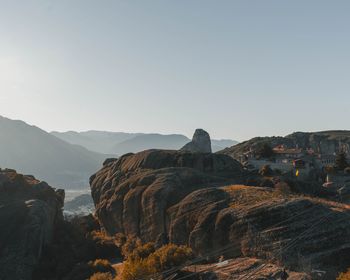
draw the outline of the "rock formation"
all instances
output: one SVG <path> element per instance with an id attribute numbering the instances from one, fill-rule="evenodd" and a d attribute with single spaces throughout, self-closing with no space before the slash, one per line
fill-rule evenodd
<path id="1" fill-rule="evenodd" d="M 64 201 L 64 191 L 54 189 L 44 182 L 40 182 L 32 176 L 27 176 L 16 173 L 16 171 L 7 169 L 3 170 L 0 169 L 0 268 L 0 279 L 5 280 L 21 279 L 22 280 L 31 279 L 32 272 L 41 257 L 43 246 L 49 243 L 52 237 L 54 226 L 57 220 L 62 218 L 62 209 Z"/>
<path id="2" fill-rule="evenodd" d="M 213 280 L 248 279 L 252 280 L 273 279 L 279 279 L 283 268 L 273 264 L 264 262 L 265 261 L 253 258 L 239 258 L 235 259 L 230 259 L 218 264 L 194 265 L 186 267 L 182 270 L 179 278 L 188 276 L 191 275 L 193 280 Z M 312 280 L 311 276 L 304 273 L 299 273 L 291 271 L 287 271 L 289 276 L 288 280 Z M 175 277 L 175 280 L 179 279 Z"/>
<path id="3" fill-rule="evenodd" d="M 181 151 L 185 151 L 197 153 L 211 153 L 212 151 L 211 146 L 211 142 L 210 137 L 208 133 L 202 129 L 196 129 L 191 142 L 187 143 L 184 147 L 181 148 Z"/>
<path id="4" fill-rule="evenodd" d="M 327 279 L 332 279 L 338 272 L 350 265 L 350 215 L 348 206 L 324 200 L 282 193 L 272 188 L 251 187 L 231 184 L 240 182 L 244 176 L 240 164 L 227 155 L 152 150 L 134 154 L 130 154 L 105 164 L 101 170 L 91 177 L 90 182 L 97 215 L 101 224 L 110 234 L 123 233 L 127 235 L 140 237 L 144 242 L 155 241 L 159 243 L 189 244 L 197 255 L 215 260 L 222 254 L 227 258 L 246 257 L 254 257 L 271 261 L 297 271 L 309 272 L 313 269 L 327 270 Z"/>
<path id="5" fill-rule="evenodd" d="M 311 148 L 318 153 L 331 155 L 340 151 L 350 152 L 350 131 L 326 131 L 322 132 L 314 132 L 310 133 L 302 132 L 298 132 L 288 135 L 285 137 L 257 137 L 250 140 L 246 141 L 225 149 L 219 152 L 220 153 L 229 155 L 237 159 L 245 152 L 252 151 L 256 150 L 259 147 L 264 144 L 268 144 L 269 146 L 274 147 L 278 145 L 285 145 L 286 147 L 293 148 L 297 146 L 300 148 L 305 149 Z"/>
<path id="6" fill-rule="evenodd" d="M 117 160 L 108 163 L 98 172 L 90 178 L 91 190 L 96 209 L 96 213 L 103 226 L 109 233 L 123 232 L 129 235 L 139 235 L 146 241 L 153 240 L 159 236 L 168 235 L 167 224 L 167 209 L 176 204 L 193 191 L 202 188 L 225 183 L 231 179 L 235 182 L 239 182 L 242 173 L 240 164 L 228 156 L 222 155 L 183 152 L 160 150 L 149 150 L 135 154 L 127 154 Z"/>

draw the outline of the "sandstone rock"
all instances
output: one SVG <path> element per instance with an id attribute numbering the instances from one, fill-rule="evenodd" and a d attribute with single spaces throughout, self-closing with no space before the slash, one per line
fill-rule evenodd
<path id="1" fill-rule="evenodd" d="M 239 182 L 242 171 L 240 164 L 228 156 L 160 150 L 150 150 L 135 154 L 124 155 L 117 161 L 107 164 L 98 172 L 90 178 L 92 194 L 96 209 L 96 214 L 104 228 L 111 233 L 122 232 L 129 235 L 136 235 L 141 236 L 143 240 L 156 240 L 158 236 L 167 233 L 166 226 L 166 210 L 177 203 L 188 194 L 195 190 L 208 187 L 210 183 L 214 186 L 218 184 L 223 184 L 231 180 Z"/>
<path id="2" fill-rule="evenodd" d="M 39 182 L 33 176 L 29 176 L 18 174 L 13 170 L 6 169 L 0 171 L 0 270 L 0 279 L 4 280 L 17 279 L 31 279 L 31 275 L 34 268 L 41 256 L 43 246 L 51 241 L 53 234 L 54 225 L 58 219 L 62 219 L 62 210 L 64 198 L 64 190 L 55 190 L 43 182 Z"/>
<path id="3" fill-rule="evenodd" d="M 341 150 L 346 152 L 350 152 L 350 131 L 325 131 L 321 132 L 298 132 L 282 137 L 257 137 L 225 149 L 218 152 L 220 153 L 229 155 L 238 160 L 243 153 L 250 151 L 255 151 L 264 144 L 267 144 L 272 147 L 279 145 L 283 145 L 289 148 L 294 148 L 297 146 L 303 149 L 312 149 L 318 153 L 329 155 L 337 153 Z"/>
<path id="4" fill-rule="evenodd" d="M 215 263 L 204 265 L 194 265 L 186 267 L 182 270 L 183 276 L 188 275 L 193 275 L 188 279 L 209 280 L 213 279 L 220 280 L 245 279 L 258 280 L 275 280 L 280 279 L 281 272 L 283 271 L 283 267 L 280 267 L 274 264 L 268 263 L 262 260 L 253 258 L 238 258 L 236 259 L 230 259 L 220 263 Z M 287 271 L 289 276 L 288 280 L 311 280 L 312 276 L 304 273 L 300 273 L 291 271 Z M 175 277 L 174 280 L 179 279 Z"/>
<path id="5" fill-rule="evenodd" d="M 339 204 L 325 200 L 283 193 L 271 188 L 252 187 L 236 185 L 229 186 L 233 182 L 241 182 L 244 176 L 240 163 L 225 155 L 152 150 L 135 154 L 130 154 L 106 165 L 90 179 L 91 187 L 97 215 L 101 224 L 110 234 L 121 233 L 139 237 L 145 242 L 154 241 L 158 243 L 167 242 L 190 245 L 197 255 L 214 260 L 223 254 L 226 258 L 253 257 L 268 260 L 296 271 L 309 272 L 314 269 L 327 271 L 326 279 L 333 279 L 336 274 L 350 265 L 349 255 L 350 251 L 350 214 L 348 205 Z"/>
<path id="6" fill-rule="evenodd" d="M 181 151 L 185 151 L 199 153 L 211 153 L 212 151 L 211 146 L 211 142 L 210 137 L 208 133 L 202 129 L 196 129 L 191 142 L 187 143 L 184 147 L 181 148 Z"/>

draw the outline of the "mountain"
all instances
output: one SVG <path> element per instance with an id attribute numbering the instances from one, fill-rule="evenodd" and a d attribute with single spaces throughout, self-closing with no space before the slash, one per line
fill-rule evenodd
<path id="1" fill-rule="evenodd" d="M 80 145 L 92 151 L 100 153 L 105 153 L 114 154 L 120 156 L 127 153 L 134 152 L 139 152 L 148 149 L 179 149 L 190 141 L 189 137 L 179 134 L 175 134 L 167 135 L 151 133 L 150 134 L 140 133 L 109 132 L 105 131 L 97 131 L 75 132 L 76 131 L 61 132 L 53 131 L 51 134 L 69 143 Z M 216 140 L 212 139 L 212 150 L 215 152 L 234 145 L 238 143 L 237 141 L 225 139 L 223 140 Z"/>
<path id="2" fill-rule="evenodd" d="M 63 132 L 59 132 L 55 131 L 51 132 L 51 134 L 71 144 L 76 144 L 85 147 L 86 149 L 100 153 L 108 154 L 109 153 L 114 153 L 114 149 L 117 144 L 133 138 L 142 134 L 135 133 L 113 132 L 102 131 L 98 131 L 90 130 L 92 131 L 78 132 L 73 131 Z"/>
<path id="3" fill-rule="evenodd" d="M 186 136 L 173 134 L 173 135 L 149 134 L 139 135 L 131 139 L 122 142 L 115 145 L 113 149 L 117 155 L 122 155 L 131 152 L 137 152 L 153 148 L 158 149 L 178 149 L 185 144 L 190 141 Z"/>
<path id="4" fill-rule="evenodd" d="M 107 156 L 105 155 L 90 151 L 83 147 L 76 145 L 70 144 L 52 135 L 37 127 L 29 125 L 22 121 L 16 120 L 11 120 L 0 116 L 0 167 L 4 167 L 13 168 L 24 174 L 34 174 L 39 178 L 48 182 L 50 185 L 71 188 L 84 187 L 88 185 L 88 177 L 97 170 Z"/>
<path id="5" fill-rule="evenodd" d="M 328 155 L 336 153 L 342 150 L 348 153 L 350 152 L 350 131 L 342 130 L 331 130 L 333 131 L 309 132 L 296 132 L 284 137 L 279 136 L 267 137 L 257 137 L 241 143 L 229 148 L 223 149 L 220 153 L 226 154 L 238 159 L 240 155 L 248 151 L 257 149 L 266 143 L 272 147 L 279 145 L 284 145 L 289 148 L 293 148 L 297 146 L 300 148 L 305 149 L 311 148 L 316 152 L 322 154 L 328 154 Z"/>

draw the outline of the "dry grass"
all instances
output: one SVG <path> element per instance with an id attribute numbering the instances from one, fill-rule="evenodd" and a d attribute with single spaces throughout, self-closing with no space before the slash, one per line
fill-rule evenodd
<path id="1" fill-rule="evenodd" d="M 230 194 L 232 201 L 230 205 L 233 208 L 250 208 L 253 206 L 258 206 L 267 203 L 271 204 L 273 202 L 280 202 L 286 199 L 292 199 L 298 196 L 290 194 L 280 192 L 273 189 L 268 189 L 264 188 L 247 186 L 243 185 L 231 185 L 223 188 L 226 192 Z"/>
<path id="2" fill-rule="evenodd" d="M 321 198 L 313 197 L 301 194 L 286 193 L 279 191 L 275 189 L 269 189 L 265 188 L 248 186 L 244 185 L 232 185 L 224 187 L 223 186 L 223 190 L 230 194 L 232 201 L 229 207 L 240 209 L 249 209 L 253 207 L 258 207 L 267 204 L 280 203 L 286 201 L 291 201 L 297 199 L 305 199 L 309 200 L 314 203 L 321 204 L 327 206 L 335 211 L 346 211 L 350 210 L 350 205 Z"/>
<path id="3" fill-rule="evenodd" d="M 350 280 L 350 268 L 347 272 L 343 273 L 342 273 L 338 276 L 337 280 Z"/>

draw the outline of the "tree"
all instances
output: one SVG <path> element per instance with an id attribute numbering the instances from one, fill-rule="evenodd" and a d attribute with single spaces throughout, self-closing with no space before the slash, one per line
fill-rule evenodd
<path id="1" fill-rule="evenodd" d="M 272 148 L 271 147 L 268 143 L 264 143 L 262 146 L 258 147 L 258 149 L 256 151 L 257 156 L 263 158 L 270 158 L 272 157 L 274 153 Z"/>
<path id="2" fill-rule="evenodd" d="M 270 166 L 271 165 L 265 165 L 261 167 L 259 171 L 259 174 L 262 176 L 272 176 L 273 174 L 273 172 Z"/>
<path id="3" fill-rule="evenodd" d="M 343 152 L 341 152 L 337 154 L 335 161 L 335 167 L 337 170 L 341 170 L 342 171 L 347 167 L 349 166 L 347 160 L 346 154 Z"/>

